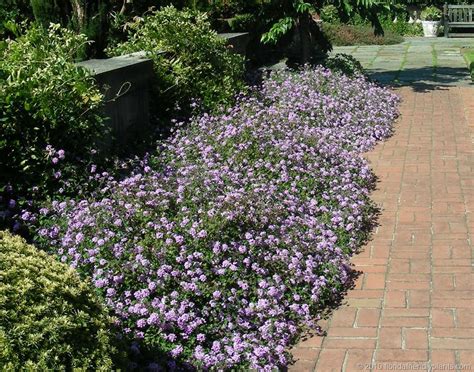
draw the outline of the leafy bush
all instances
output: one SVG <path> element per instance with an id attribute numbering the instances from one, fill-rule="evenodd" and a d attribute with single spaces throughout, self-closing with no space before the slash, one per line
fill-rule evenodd
<path id="1" fill-rule="evenodd" d="M 220 104 L 232 102 L 233 96 L 243 88 L 243 60 L 240 56 L 230 53 L 226 47 L 226 42 L 211 30 L 206 14 L 188 10 L 179 11 L 173 7 L 166 7 L 137 21 L 129 26 L 129 40 L 109 49 L 110 55 L 119 55 L 144 50 L 153 59 L 156 77 L 154 93 L 155 104 L 169 108 L 178 103 L 183 107 L 189 104 L 194 100 L 198 100 L 206 108 L 214 108 Z"/>
<path id="2" fill-rule="evenodd" d="M 349 76 L 359 75 L 364 73 L 364 69 L 360 62 L 352 56 L 347 54 L 340 53 L 335 55 L 328 58 L 324 61 L 324 66 L 334 71 L 338 71 Z"/>
<path id="3" fill-rule="evenodd" d="M 421 18 L 422 20 L 431 21 L 439 21 L 441 18 L 442 14 L 441 10 L 434 6 L 430 6 L 426 8 L 421 12 Z"/>
<path id="4" fill-rule="evenodd" d="M 406 9 L 406 5 L 398 4 L 392 4 L 389 9 L 381 8 L 381 11 L 377 13 L 377 19 L 384 32 L 384 39 L 388 38 L 388 41 L 382 40 L 378 37 L 375 41 L 365 42 L 362 43 L 369 44 L 377 43 L 386 44 L 394 43 L 391 39 L 395 39 L 396 43 L 403 41 L 399 36 L 423 36 L 423 31 L 420 23 L 408 23 L 408 13 Z M 365 18 L 358 14 L 354 14 L 348 21 L 348 25 L 351 25 L 343 32 L 347 35 L 343 38 L 349 38 L 350 42 L 354 43 L 353 39 L 356 39 L 356 35 L 347 36 L 348 33 L 361 33 L 367 35 L 357 36 L 357 37 L 371 40 L 374 36 L 374 32 L 369 30 L 374 28 L 367 18 Z M 337 31 L 336 27 L 332 27 L 331 32 Z M 330 22 L 334 25 L 339 22 Z"/>
<path id="5" fill-rule="evenodd" d="M 403 42 L 403 37 L 387 30 L 383 36 L 375 35 L 372 27 L 367 25 L 349 25 L 343 24 L 339 25 L 323 24 L 323 29 L 324 33 L 331 43 L 336 46 L 353 45 L 384 45 L 395 44 Z"/>
<path id="6" fill-rule="evenodd" d="M 193 7 L 198 9 L 202 11 L 209 12 L 213 18 L 227 18 L 236 16 L 238 14 L 256 14 L 261 7 L 263 3 L 259 0 L 234 0 L 230 1 L 226 0 L 218 0 L 214 1 L 204 1 L 198 2 L 194 1 L 187 1 L 185 4 L 186 7 Z"/>
<path id="7" fill-rule="evenodd" d="M 474 81 L 474 49 L 470 48 L 462 48 L 461 51 L 467 63 L 468 68 L 470 72 L 472 80 Z"/>
<path id="8" fill-rule="evenodd" d="M 215 115 L 202 115 L 169 139 L 161 152 L 124 180 L 108 182 L 95 198 L 55 203 L 38 218 L 37 243 L 77 269 L 84 277 L 90 277 L 120 321 L 125 334 L 135 342 L 134 349 L 141 360 L 152 362 L 153 356 L 165 354 L 158 363 L 190 363 L 199 369 L 254 368 L 268 370 L 289 363 L 288 348 L 321 314 L 350 281 L 349 257 L 367 238 L 374 214 L 374 207 L 368 196 L 374 180 L 367 163 L 359 154 L 390 134 L 398 100 L 393 94 L 368 82 L 361 76 L 355 79 L 318 68 L 304 70 L 299 73 L 277 72 L 264 82 L 258 97 L 244 97 L 232 108 Z"/>
<path id="9" fill-rule="evenodd" d="M 231 30 L 235 32 L 245 32 L 255 28 L 255 27 L 257 23 L 257 17 L 253 14 L 247 13 L 245 14 L 238 14 L 234 17 L 228 20 L 228 23 Z"/>
<path id="10" fill-rule="evenodd" d="M 16 40 L 0 43 L 0 156 L 2 164 L 2 170 L 0 174 L 0 197 L 3 193 L 3 201 L 0 198 L 0 213 L 4 202 L 14 206 L 18 201 L 10 200 L 11 193 L 19 198 L 20 203 L 29 199 L 43 200 L 67 185 L 60 182 L 61 174 L 67 177 L 68 184 L 79 182 L 82 172 L 75 166 L 78 158 L 85 159 L 91 149 L 101 137 L 107 134 L 103 121 L 99 114 L 102 96 L 87 72 L 76 67 L 73 62 L 75 53 L 86 41 L 84 36 L 76 34 L 53 24 L 47 31 L 36 25 L 25 31 Z"/>
<path id="11" fill-rule="evenodd" d="M 377 15 L 384 31 L 389 31 L 401 36 L 422 36 L 423 32 L 421 24 L 416 22 L 412 23 L 408 23 L 409 15 L 407 11 L 406 5 L 400 4 L 395 4 L 390 7 L 390 11 L 385 11 Z"/>
<path id="12" fill-rule="evenodd" d="M 30 0 L 2 0 L 0 3 L 0 40 L 4 39 L 8 36 L 15 36 L 16 28 L 15 24 L 22 21 L 27 18 L 31 17 L 32 13 L 30 4 Z"/>
<path id="13" fill-rule="evenodd" d="M 403 20 L 398 20 L 395 22 L 388 20 L 382 22 L 383 29 L 386 31 L 392 32 L 398 35 L 403 36 L 423 36 L 423 31 L 421 23 L 409 23 Z"/>
<path id="14" fill-rule="evenodd" d="M 320 16 L 322 21 L 328 23 L 334 24 L 338 24 L 340 22 L 339 13 L 339 12 L 336 6 L 332 5 L 327 5 L 323 7 L 322 7 L 320 11 Z"/>
<path id="15" fill-rule="evenodd" d="M 48 27 L 52 23 L 66 25 L 70 22 L 71 17 L 69 13 L 71 12 L 69 1 L 43 0 L 30 0 L 32 10 L 35 20 L 39 23 L 44 27 Z"/>
<path id="16" fill-rule="evenodd" d="M 109 371 L 112 365 L 111 354 L 112 350 L 109 333 L 111 322 L 106 310 L 101 303 L 90 285 L 80 280 L 79 276 L 70 268 L 28 244 L 22 239 L 0 230 L 0 363 L 5 371 L 28 370 L 70 370 L 75 369 Z"/>

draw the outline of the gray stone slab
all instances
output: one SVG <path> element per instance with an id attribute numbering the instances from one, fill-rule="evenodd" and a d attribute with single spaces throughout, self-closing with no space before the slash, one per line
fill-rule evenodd
<path id="1" fill-rule="evenodd" d="M 460 85 L 467 85 L 471 83 L 465 62 L 460 52 L 460 47 L 465 46 L 474 47 L 474 38 L 470 39 L 437 38 L 433 39 L 418 37 L 408 38 L 401 44 L 385 46 L 360 46 L 351 53 L 354 57 L 360 60 L 363 65 L 368 67 L 367 71 L 373 78 L 383 83 L 390 83 L 397 78 L 400 84 L 425 86 Z"/>
<path id="2" fill-rule="evenodd" d="M 98 75 L 108 73 L 112 71 L 117 71 L 121 69 L 127 69 L 133 66 L 142 64 L 146 64 L 151 61 L 147 62 L 146 52 L 137 52 L 129 54 L 106 59 L 92 59 L 76 63 L 76 65 L 85 68 L 90 71 L 95 75 Z"/>
<path id="3" fill-rule="evenodd" d="M 219 33 L 218 36 L 226 40 L 227 44 L 232 52 L 238 54 L 245 56 L 247 51 L 247 46 L 250 40 L 250 34 L 247 32 L 242 32 L 240 33 Z"/>
<path id="4" fill-rule="evenodd" d="M 433 68 L 434 66 L 432 62 L 433 61 L 427 61 L 424 63 L 420 63 L 411 61 L 407 61 L 404 65 L 404 69 L 417 68 Z"/>
<path id="5" fill-rule="evenodd" d="M 337 53 L 342 53 L 353 52 L 359 48 L 356 46 L 338 46 L 333 48 L 333 51 Z"/>
<path id="6" fill-rule="evenodd" d="M 120 145 L 124 145 L 131 139 L 137 138 L 148 130 L 149 120 L 149 92 L 150 84 L 153 78 L 153 65 L 152 60 L 145 58 L 145 52 L 141 52 L 105 59 L 94 59 L 81 62 L 77 65 L 89 70 L 99 86 L 105 97 L 104 113 L 116 139 Z M 103 147 L 108 147 L 112 143 L 104 143 Z"/>

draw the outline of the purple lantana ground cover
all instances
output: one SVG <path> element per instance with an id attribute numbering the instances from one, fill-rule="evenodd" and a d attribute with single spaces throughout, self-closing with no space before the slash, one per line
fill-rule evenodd
<path id="1" fill-rule="evenodd" d="M 151 368 L 170 368 L 180 364 L 199 369 L 255 368 L 259 370 L 269 370 L 291 363 L 289 349 L 307 329 L 314 329 L 321 313 L 347 286 L 350 275 L 349 258 L 367 238 L 376 209 L 368 196 L 374 184 L 374 176 L 361 154 L 391 134 L 393 123 L 398 114 L 399 97 L 361 77 L 350 78 L 322 68 L 308 68 L 297 73 L 286 71 L 276 72 L 263 82 L 258 93 L 241 97 L 234 107 L 214 115 L 202 115 L 176 130 L 157 155 L 144 158 L 140 168 L 121 181 L 104 177 L 104 187 L 89 199 L 55 202 L 38 217 L 37 244 L 76 268 L 85 277 L 89 277 L 108 305 L 124 338 L 132 342 L 133 353 Z"/>

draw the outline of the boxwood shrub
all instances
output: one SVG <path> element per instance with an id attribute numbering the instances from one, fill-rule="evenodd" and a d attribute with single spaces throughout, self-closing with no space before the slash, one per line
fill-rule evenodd
<path id="1" fill-rule="evenodd" d="M 113 365 L 111 357 L 113 350 L 110 333 L 112 321 L 90 284 L 82 281 L 73 269 L 31 246 L 18 236 L 12 236 L 9 232 L 0 231 L 0 364 L 3 370 L 9 371 L 28 370 L 92 370 L 109 371 Z"/>

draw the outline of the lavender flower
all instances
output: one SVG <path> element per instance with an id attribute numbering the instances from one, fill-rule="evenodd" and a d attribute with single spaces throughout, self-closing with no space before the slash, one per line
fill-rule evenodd
<path id="1" fill-rule="evenodd" d="M 47 220 L 42 217 L 40 243 L 56 252 L 83 275 L 88 276 L 103 295 L 127 337 L 134 337 L 143 349 L 162 346 L 171 358 L 206 369 L 254 368 L 260 370 L 271 370 L 289 362 L 292 358 L 285 352 L 304 330 L 316 325 L 322 306 L 343 290 L 350 277 L 349 259 L 367 237 L 366 227 L 375 215 L 369 196 L 374 180 L 368 164 L 360 155 L 391 134 L 399 100 L 394 94 L 359 77 L 349 78 L 322 68 L 308 69 L 295 73 L 286 71 L 274 73 L 255 95 L 241 97 L 236 105 L 215 115 L 206 114 L 196 118 L 187 127 L 179 126 L 157 156 L 142 160 L 142 169 L 121 180 L 106 178 L 106 186 L 93 197 L 65 204 L 53 203 Z"/>

